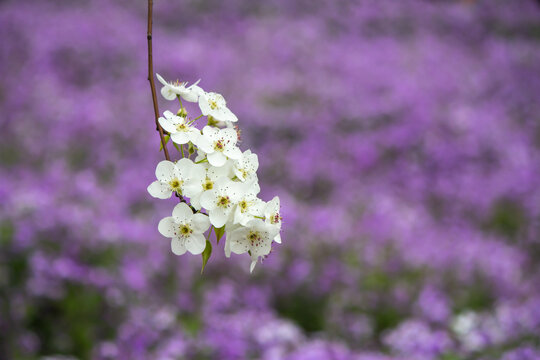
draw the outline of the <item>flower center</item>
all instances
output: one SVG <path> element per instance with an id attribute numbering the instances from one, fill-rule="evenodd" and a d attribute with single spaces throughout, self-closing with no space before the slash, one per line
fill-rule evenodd
<path id="1" fill-rule="evenodd" d="M 180 180 L 176 178 L 173 178 L 169 183 L 170 186 L 172 190 L 177 191 L 179 191 L 181 186 L 183 182 Z"/>
<path id="2" fill-rule="evenodd" d="M 221 140 L 219 140 L 215 142 L 214 149 L 217 151 L 223 151 L 225 146 L 224 145 L 223 141 Z"/>
<path id="3" fill-rule="evenodd" d="M 279 213 L 276 213 L 270 217 L 270 220 L 271 224 L 278 224 L 282 219 L 282 218 Z"/>
<path id="4" fill-rule="evenodd" d="M 252 246 L 256 246 L 257 247 L 260 245 L 261 239 L 259 232 L 254 231 L 250 231 L 247 238 L 250 242 Z"/>
<path id="5" fill-rule="evenodd" d="M 227 208 L 230 204 L 231 203 L 229 197 L 227 196 L 222 196 L 218 198 L 218 203 L 217 205 L 224 208 Z"/>
<path id="6" fill-rule="evenodd" d="M 209 102 L 209 104 L 212 110 L 216 110 L 218 107 L 218 105 L 216 101 L 212 99 L 210 99 Z"/>
<path id="7" fill-rule="evenodd" d="M 180 236 L 185 237 L 189 237 L 193 232 L 193 231 L 188 225 L 184 224 L 179 227 L 179 232 Z"/>
<path id="8" fill-rule="evenodd" d="M 187 129 L 186 125 L 183 122 L 182 124 L 179 124 L 176 126 L 176 130 L 179 131 L 186 131 Z"/>
<path id="9" fill-rule="evenodd" d="M 203 185 L 203 189 L 205 190 L 209 190 L 213 189 L 213 182 L 207 178 L 204 184 Z"/>
<path id="10" fill-rule="evenodd" d="M 247 211 L 248 206 L 248 202 L 244 200 L 243 199 L 240 203 L 239 201 L 239 206 L 240 206 L 242 213 L 246 211 Z"/>

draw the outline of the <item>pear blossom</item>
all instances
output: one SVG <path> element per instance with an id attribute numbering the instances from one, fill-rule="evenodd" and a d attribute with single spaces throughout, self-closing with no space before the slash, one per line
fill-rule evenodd
<path id="1" fill-rule="evenodd" d="M 194 255 L 201 254 L 204 250 L 206 246 L 206 240 L 203 233 L 208 230 L 210 223 L 208 217 L 199 213 L 194 214 L 186 203 L 178 203 L 173 210 L 172 217 L 167 217 L 159 221 L 158 230 L 163 236 L 172 238 L 171 244 L 171 248 L 174 254 L 181 255 L 188 251 Z"/>
<path id="2" fill-rule="evenodd" d="M 229 170 L 227 166 L 219 167 L 211 167 L 206 169 L 203 164 L 194 164 L 194 166 L 202 170 L 197 170 L 197 173 L 193 172 L 193 176 L 185 183 L 184 190 L 185 195 L 190 198 L 191 205 L 196 209 L 201 209 L 200 198 L 204 192 L 212 190 L 219 179 L 225 181 L 229 179 L 228 174 L 229 174 Z"/>
<path id="3" fill-rule="evenodd" d="M 242 197 L 242 189 L 240 183 L 234 182 L 225 178 L 221 178 L 213 184 L 213 188 L 210 190 L 205 192 L 201 195 L 200 202 L 202 206 L 209 211 L 209 217 L 211 224 L 217 228 L 223 227 L 228 221 L 235 206 Z"/>
<path id="4" fill-rule="evenodd" d="M 228 242 L 226 256 L 230 256 L 230 252 L 238 254 L 249 252 L 252 260 L 250 267 L 250 272 L 252 272 L 257 262 L 258 258 L 269 254 L 271 250 L 271 244 L 273 239 L 275 238 L 279 231 L 277 227 L 269 225 L 260 219 L 255 219 L 250 221 L 247 225 L 239 227 L 228 234 L 226 242 Z"/>
<path id="5" fill-rule="evenodd" d="M 172 141 L 178 144 L 185 144 L 191 141 L 196 146 L 208 147 L 210 145 L 207 139 L 201 136 L 200 130 L 190 125 L 184 117 L 178 116 L 169 111 L 164 111 L 164 117 L 158 118 L 159 122 L 163 129 L 169 132 Z"/>
<path id="6" fill-rule="evenodd" d="M 235 122 L 239 120 L 233 112 L 227 108 L 225 99 L 222 95 L 214 92 L 205 92 L 203 91 L 199 94 L 198 103 L 201 111 L 203 115 L 208 116 L 213 116 L 217 121 L 231 122 Z"/>
<path id="7" fill-rule="evenodd" d="M 278 233 L 274 239 L 277 243 L 281 243 L 281 239 L 279 231 L 281 230 L 282 218 L 280 214 L 280 201 L 279 197 L 275 196 L 272 200 L 267 203 L 265 208 L 263 212 L 264 217 L 267 224 L 274 226 L 278 229 Z"/>
<path id="8" fill-rule="evenodd" d="M 197 102 L 202 89 L 197 86 L 200 80 L 196 81 L 195 83 L 186 88 L 187 82 L 168 82 L 162 77 L 156 73 L 156 77 L 163 86 L 161 90 L 161 93 L 164 98 L 168 100 L 174 100 L 177 96 L 181 96 L 185 100 L 189 102 Z"/>
<path id="9" fill-rule="evenodd" d="M 258 157 L 257 155 L 253 153 L 248 148 L 242 155 L 240 159 L 234 161 L 233 165 L 233 169 L 235 174 L 237 178 L 243 181 L 255 175 L 257 170 L 259 166 Z"/>
<path id="10" fill-rule="evenodd" d="M 182 187 L 184 180 L 184 171 L 177 167 L 175 163 L 167 160 L 162 160 L 157 166 L 155 172 L 157 180 L 153 182 L 147 187 L 147 191 L 155 198 L 164 199 L 170 198 L 173 192 L 181 193 Z"/>
<path id="11" fill-rule="evenodd" d="M 234 223 L 237 223 L 246 226 L 248 222 L 252 220 L 257 216 L 262 216 L 264 211 L 265 203 L 261 199 L 257 198 L 257 194 L 261 191 L 257 180 L 253 178 L 250 182 L 242 183 L 243 190 L 242 192 L 243 194 L 238 203 L 235 210 L 234 217 Z"/>
<path id="12" fill-rule="evenodd" d="M 236 145 L 238 140 L 237 133 L 235 130 L 227 128 L 223 129 L 219 129 L 208 126 L 203 127 L 203 137 L 210 143 L 211 147 L 202 146 L 198 147 L 203 151 L 206 152 L 208 161 L 212 166 L 219 167 L 224 166 L 228 158 L 233 160 L 237 160 L 242 157 L 242 153 Z"/>
<path id="13" fill-rule="evenodd" d="M 252 259 L 250 268 L 252 272 L 258 259 L 270 252 L 273 241 L 280 242 L 281 217 L 279 213 L 279 198 L 275 197 L 268 203 L 257 197 L 260 191 L 257 174 L 259 165 L 258 156 L 250 150 L 242 152 L 237 145 L 240 133 L 235 123 L 238 119 L 226 106 L 225 99 L 217 93 L 205 92 L 195 84 L 187 88 L 185 83 L 168 83 L 156 73 L 159 80 L 163 85 L 162 96 L 171 100 L 178 96 L 191 101 L 198 101 L 202 114 L 208 116 L 208 123 L 201 131 L 193 125 L 194 121 L 187 121 L 184 107 L 176 114 L 166 110 L 158 120 L 163 129 L 168 133 L 175 144 L 189 144 L 190 154 L 175 163 L 167 160 L 160 162 L 156 168 L 156 180 L 148 186 L 148 191 L 154 198 L 167 199 L 174 193 L 182 195 L 183 201 L 174 208 L 172 216 L 161 220 L 157 228 L 161 234 L 172 239 L 171 247 L 174 254 L 181 255 L 187 252 L 200 255 L 205 249 L 207 239 L 202 235 L 212 225 L 217 229 L 224 229 L 226 236 L 224 251 L 227 258 L 232 253 L 241 254 L 248 252 Z M 194 149 L 196 151 L 195 162 L 191 160 Z M 203 256 L 203 265 L 209 258 Z"/>

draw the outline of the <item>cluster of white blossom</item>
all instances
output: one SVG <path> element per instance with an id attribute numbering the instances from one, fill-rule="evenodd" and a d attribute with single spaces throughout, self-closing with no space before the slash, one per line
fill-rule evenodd
<path id="1" fill-rule="evenodd" d="M 226 235 L 225 250 L 226 257 L 230 257 L 231 252 L 238 254 L 249 253 L 251 260 L 250 272 L 254 268 L 259 258 L 269 254 L 273 241 L 281 243 L 280 233 L 281 227 L 280 202 L 277 196 L 267 203 L 257 197 L 260 191 L 256 172 L 259 164 L 257 155 L 248 150 L 242 152 L 238 146 L 238 133 L 234 124 L 239 120 L 227 107 L 224 97 L 217 93 L 205 91 L 195 83 L 188 87 L 186 83 L 179 82 L 169 83 L 156 73 L 158 79 L 163 85 L 161 93 L 166 100 L 179 99 L 181 109 L 175 114 L 169 111 L 165 111 L 159 122 L 165 133 L 167 141 L 172 140 L 182 157 L 177 161 L 161 161 L 156 168 L 157 180 L 148 186 L 148 191 L 154 198 L 165 199 L 170 198 L 175 192 L 183 201 L 176 205 L 171 216 L 161 220 L 158 226 L 159 232 L 166 237 L 172 238 L 171 247 L 174 254 L 181 255 L 188 251 L 193 254 L 203 254 L 203 269 L 211 252 L 211 245 L 209 238 L 213 227 L 218 243 L 222 234 Z M 188 117 L 187 110 L 182 104 L 182 100 L 198 104 L 202 114 L 195 118 Z M 201 129 L 197 126 L 202 123 L 206 117 L 206 125 Z M 208 231 L 207 238 L 203 235 Z"/>

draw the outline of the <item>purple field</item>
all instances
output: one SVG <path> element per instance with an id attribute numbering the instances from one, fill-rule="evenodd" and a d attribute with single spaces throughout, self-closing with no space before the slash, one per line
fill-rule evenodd
<path id="1" fill-rule="evenodd" d="M 540 360 L 540 3 L 532 0 L 399 0 L 320 0 L 156 0 L 154 16 L 154 70 L 168 79 L 200 80 L 201 87 L 224 94 L 229 108 L 239 117 L 243 150 L 250 148 L 259 155 L 261 199 L 281 198 L 283 222 L 282 243 L 250 274 L 248 256 L 225 257 L 221 241 L 201 276 L 201 256 L 172 254 L 169 240 L 161 236 L 156 227 L 179 200 L 154 200 L 145 189 L 155 178 L 155 165 L 162 160 L 147 77 L 146 0 L 3 0 L 0 7 L 0 359 L 241 360 Z M 160 111 L 178 109 L 159 95 Z"/>

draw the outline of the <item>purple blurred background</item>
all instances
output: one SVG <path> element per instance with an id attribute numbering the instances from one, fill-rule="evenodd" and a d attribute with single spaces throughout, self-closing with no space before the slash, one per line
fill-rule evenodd
<path id="1" fill-rule="evenodd" d="M 168 216 L 175 201 L 153 200 L 145 191 L 161 158 L 146 73 L 146 1 L 94 0 L 16 1 L 0 0 L 0 107 L 0 359 L 33 359 L 64 354 L 77 359 L 150 359 L 379 360 L 540 359 L 540 186 L 540 5 L 532 0 L 436 1 L 180 0 L 155 2 L 154 69 L 166 78 L 194 81 L 200 78 L 202 88 L 222 93 L 240 120 L 242 147 L 259 153 L 262 199 L 281 196 L 284 217 L 283 244 L 250 276 L 247 256 L 224 259 L 222 245 L 217 246 L 203 276 L 199 275 L 201 257 L 172 255 L 169 242 L 157 232 L 158 219 Z M 175 108 L 160 98 L 161 111 Z"/>

